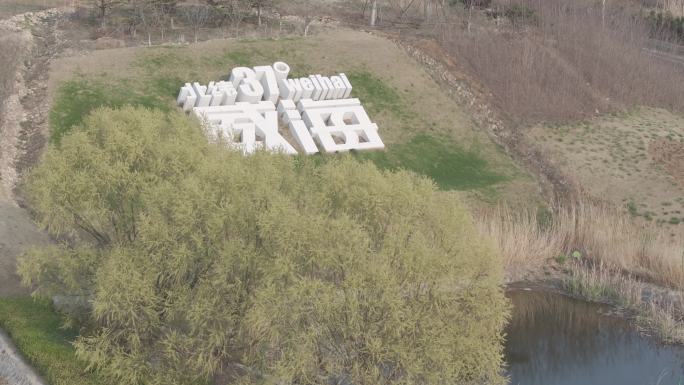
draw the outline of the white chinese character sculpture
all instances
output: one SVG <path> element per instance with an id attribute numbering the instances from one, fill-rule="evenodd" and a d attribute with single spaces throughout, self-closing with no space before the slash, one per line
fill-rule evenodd
<path id="1" fill-rule="evenodd" d="M 378 133 L 377 125 L 372 123 L 358 99 L 349 99 L 353 87 L 344 73 L 330 77 L 314 75 L 297 79 L 288 79 L 290 68 L 285 62 L 275 62 L 273 66 L 239 67 L 232 69 L 229 81 L 211 82 L 206 86 L 195 83 L 187 83 L 181 89 L 176 102 L 186 111 L 192 111 L 205 122 L 208 135 L 214 139 L 224 138 L 231 146 L 249 154 L 261 148 L 295 155 L 297 151 L 279 132 L 278 118 L 288 125 L 290 134 L 295 140 L 300 150 L 307 154 L 319 153 L 319 149 L 328 153 L 344 152 L 352 150 L 370 150 L 383 149 L 384 145 Z"/>

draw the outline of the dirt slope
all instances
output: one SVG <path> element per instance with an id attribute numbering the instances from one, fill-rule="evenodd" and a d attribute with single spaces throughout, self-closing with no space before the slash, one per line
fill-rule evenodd
<path id="1" fill-rule="evenodd" d="M 47 128 L 46 85 L 46 72 L 55 49 L 54 40 L 54 20 L 61 13 L 60 9 L 44 11 L 19 15 L 0 21 L 0 34 L 16 34 L 24 45 L 23 49 L 13 54 L 22 55 L 22 61 L 26 64 L 19 67 L 15 76 L 14 93 L 5 102 L 3 125 L 0 128 L 0 297 L 28 294 L 27 290 L 21 287 L 16 272 L 16 257 L 33 245 L 41 245 L 49 242 L 49 237 L 34 224 L 26 211 L 18 206 L 14 191 L 22 172 L 26 170 L 40 154 L 44 145 Z"/>

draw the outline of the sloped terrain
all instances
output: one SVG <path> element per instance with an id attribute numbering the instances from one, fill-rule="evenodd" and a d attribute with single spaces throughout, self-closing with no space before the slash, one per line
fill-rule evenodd
<path id="1" fill-rule="evenodd" d="M 232 67 L 239 65 L 259 65 L 281 60 L 288 62 L 293 70 L 293 76 L 314 73 L 329 74 L 346 71 L 355 87 L 353 96 L 360 98 L 373 120 L 378 123 L 388 151 L 358 155 L 370 159 L 383 168 L 406 168 L 432 177 L 442 189 L 464 191 L 476 201 L 493 202 L 501 198 L 529 202 L 539 199 L 535 180 L 498 148 L 476 125 L 464 109 L 455 103 L 423 69 L 391 41 L 368 33 L 336 28 L 305 39 L 299 38 L 247 41 L 215 40 L 188 46 L 167 46 L 159 48 L 130 48 L 96 51 L 83 56 L 59 59 L 53 63 L 48 89 L 53 98 L 51 121 L 54 140 L 76 123 L 91 109 L 102 105 L 115 106 L 131 104 L 164 109 L 176 108 L 173 104 L 178 89 L 186 81 L 204 82 L 225 78 Z"/>
<path id="2" fill-rule="evenodd" d="M 684 165 L 684 117 L 663 110 L 642 108 L 626 114 L 617 114 L 582 122 L 559 125 L 539 125 L 530 130 L 529 137 L 551 155 L 564 172 L 575 176 L 583 187 L 593 196 L 611 201 L 622 206 L 633 215 L 671 227 L 673 232 L 680 232 L 684 221 L 684 176 L 682 172 Z"/>

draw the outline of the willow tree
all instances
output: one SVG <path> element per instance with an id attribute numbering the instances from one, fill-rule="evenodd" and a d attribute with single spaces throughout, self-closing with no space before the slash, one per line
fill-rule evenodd
<path id="1" fill-rule="evenodd" d="M 25 254 L 20 263 L 21 274 L 39 295 L 79 295 L 90 302 L 88 331 L 76 341 L 79 355 L 125 384 L 191 384 L 209 380 L 229 363 L 241 363 L 249 369 L 235 382 L 254 383 L 277 381 L 289 384 L 407 384 L 500 383 L 502 330 L 507 306 L 499 286 L 501 271 L 499 260 L 476 232 L 464 207 L 449 194 L 437 191 L 431 181 L 406 172 L 384 172 L 350 157 L 316 160 L 260 152 L 247 158 L 220 145 L 206 143 L 197 124 L 185 117 L 129 108 L 119 111 L 99 110 L 49 151 L 29 179 L 28 189 L 39 218 L 55 234 L 69 234 L 70 245 Z"/>

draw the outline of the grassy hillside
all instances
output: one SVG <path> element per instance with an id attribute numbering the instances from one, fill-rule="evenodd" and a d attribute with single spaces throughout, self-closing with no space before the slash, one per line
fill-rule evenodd
<path id="1" fill-rule="evenodd" d="M 186 81 L 204 82 L 225 78 L 233 66 L 267 64 L 279 60 L 287 61 L 293 69 L 293 75 L 347 73 L 355 87 L 353 95 L 361 99 L 372 119 L 378 123 L 388 151 L 359 155 L 373 161 L 382 168 L 405 168 L 432 177 L 441 188 L 468 191 L 470 196 L 490 202 L 503 198 L 534 201 L 538 198 L 535 182 L 473 125 L 469 117 L 404 53 L 386 40 L 364 33 L 349 31 L 335 31 L 304 39 L 245 41 L 211 41 L 191 46 L 177 47 L 139 48 L 97 51 L 83 57 L 61 59 L 54 64 L 49 86 L 54 95 L 51 117 L 52 141 L 56 142 L 72 126 L 79 123 L 89 110 L 102 105 L 115 106 L 130 104 L 169 110 L 176 108 L 173 103 L 179 88 Z"/>

